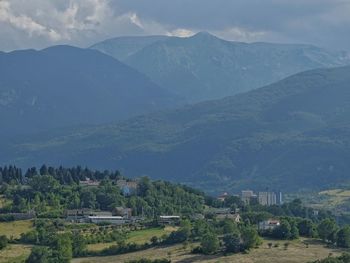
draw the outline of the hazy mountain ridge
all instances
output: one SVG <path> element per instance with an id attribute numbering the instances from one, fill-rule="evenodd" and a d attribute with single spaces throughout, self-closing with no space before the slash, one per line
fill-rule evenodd
<path id="1" fill-rule="evenodd" d="M 133 43 L 142 43 L 142 48 L 128 56 L 123 56 L 123 61 L 148 76 L 155 82 L 162 87 L 186 98 L 190 102 L 195 102 L 221 98 L 257 88 L 274 82 L 296 73 L 317 68 L 342 66 L 350 63 L 350 56 L 345 52 L 335 52 L 309 45 L 288 44 L 256 43 L 247 43 L 227 41 L 218 38 L 205 32 L 201 32 L 191 37 L 187 38 L 170 37 L 159 40 L 150 41 L 148 46 L 144 44 L 147 38 L 139 37 L 133 37 Z M 118 41 L 122 43 L 123 37 L 116 40 L 107 40 L 100 44 L 93 45 L 94 47 L 113 56 L 117 52 L 105 50 L 105 46 L 118 48 Z"/>
<path id="2" fill-rule="evenodd" d="M 159 87 L 145 76 L 135 70 L 111 57 L 94 50 L 83 49 L 67 46 L 55 46 L 40 51 L 30 50 L 15 51 L 8 53 L 0 53 L 0 117 L 6 124 L 0 133 L 4 134 L 9 133 L 33 132 L 53 128 L 83 124 L 99 124 L 127 118 L 136 115 L 178 105 L 179 99 L 175 96 Z"/>
<path id="3" fill-rule="evenodd" d="M 175 110 L 138 117 L 121 123 L 63 132 L 58 135 L 17 142 L 14 147 L 8 148 L 9 158 L 2 157 L 3 162 L 12 161 L 26 165 L 43 162 L 57 164 L 57 162 L 69 165 L 77 163 L 94 167 L 118 167 L 128 176 L 138 176 L 146 174 L 152 177 L 185 182 L 210 191 L 240 189 L 248 187 L 258 189 L 274 186 L 286 191 L 304 188 L 319 188 L 349 182 L 347 175 L 350 170 L 348 159 L 350 155 L 350 67 L 314 70 L 298 74 L 266 87 L 220 100 L 201 103 Z"/>

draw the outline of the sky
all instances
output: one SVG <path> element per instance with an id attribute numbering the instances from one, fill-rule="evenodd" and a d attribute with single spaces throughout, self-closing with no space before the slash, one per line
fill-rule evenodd
<path id="1" fill-rule="evenodd" d="M 33 48 L 38 49 L 57 44 L 68 44 L 83 47 L 87 47 L 95 43 L 112 37 L 138 35 L 164 35 L 185 37 L 190 36 L 200 31 L 207 31 L 219 37 L 232 41 L 255 42 L 259 41 L 285 43 L 305 43 L 336 50 L 350 50 L 350 0 L 0 0 L 0 51 Z"/>

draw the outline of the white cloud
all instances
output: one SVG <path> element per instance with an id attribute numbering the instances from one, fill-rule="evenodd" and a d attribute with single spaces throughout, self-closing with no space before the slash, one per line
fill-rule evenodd
<path id="1" fill-rule="evenodd" d="M 0 22 L 7 23 L 16 28 L 28 32 L 29 36 L 33 36 L 34 34 L 46 36 L 53 41 L 57 41 L 61 39 L 61 35 L 53 29 L 47 27 L 37 22 L 30 17 L 24 14 L 16 15 L 13 12 L 11 8 L 10 2 L 4 1 L 0 1 Z"/>
<path id="2" fill-rule="evenodd" d="M 221 31 L 214 31 L 213 33 L 220 37 L 225 39 L 234 41 L 251 42 L 260 41 L 267 33 L 268 32 L 260 31 L 250 31 L 246 29 L 239 27 L 231 27 Z"/>
<path id="3" fill-rule="evenodd" d="M 193 31 L 188 29 L 180 28 L 179 29 L 171 30 L 173 31 L 167 32 L 168 37 L 169 36 L 185 37 L 189 37 L 195 34 L 196 32 Z"/>

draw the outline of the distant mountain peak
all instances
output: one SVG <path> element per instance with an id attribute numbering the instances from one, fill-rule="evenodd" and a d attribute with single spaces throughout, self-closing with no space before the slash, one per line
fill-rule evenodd
<path id="1" fill-rule="evenodd" d="M 200 38 L 215 39 L 220 39 L 214 35 L 213 35 L 206 31 L 201 31 L 199 32 L 194 35 L 188 38 Z"/>

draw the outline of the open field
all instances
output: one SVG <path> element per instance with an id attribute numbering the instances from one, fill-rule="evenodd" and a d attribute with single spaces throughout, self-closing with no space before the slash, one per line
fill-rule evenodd
<path id="1" fill-rule="evenodd" d="M 24 261 L 29 255 L 31 251 L 31 246 L 27 245 L 13 245 L 11 244 L 3 250 L 0 251 L 0 263 L 17 263 L 24 262 Z"/>
<path id="2" fill-rule="evenodd" d="M 123 262 L 128 261 L 133 259 L 146 258 L 154 259 L 159 258 L 171 258 L 172 262 L 177 262 L 182 263 L 197 262 L 216 263 L 221 262 L 258 263 L 305 263 L 310 261 L 327 257 L 331 253 L 335 256 L 340 254 L 346 250 L 327 248 L 323 244 L 316 240 L 310 240 L 302 239 L 300 240 L 291 242 L 287 250 L 284 249 L 284 241 L 277 241 L 265 240 L 263 244 L 257 249 L 252 250 L 249 254 L 238 254 L 225 256 L 221 254 L 217 255 L 209 256 L 190 254 L 191 247 L 183 248 L 183 245 L 178 245 L 167 247 L 154 248 L 142 251 L 116 256 L 74 259 L 72 263 L 102 263 Z M 268 248 L 268 244 L 270 241 L 274 244 L 278 243 L 281 245 L 277 248 Z M 306 242 L 309 243 L 309 248 L 306 247 Z"/>
<path id="3" fill-rule="evenodd" d="M 5 235 L 9 238 L 13 237 L 14 238 L 19 238 L 22 233 L 26 233 L 27 232 L 32 228 L 32 224 L 33 224 L 31 220 L 23 220 L 19 221 L 5 222 L 0 222 L 0 235 Z"/>
<path id="4" fill-rule="evenodd" d="M 133 231 L 128 234 L 128 238 L 126 242 L 129 243 L 143 244 L 147 242 L 150 242 L 151 238 L 154 236 L 160 237 L 164 235 L 168 235 L 172 232 L 176 230 L 176 228 L 172 227 L 166 227 L 164 228 L 155 228 L 147 229 L 143 230 Z M 88 245 L 88 250 L 93 251 L 99 251 L 109 247 L 112 245 L 115 245 L 115 242 L 110 242 L 108 243 L 104 243 L 92 244 Z"/>

